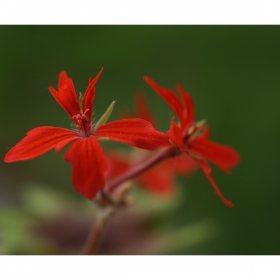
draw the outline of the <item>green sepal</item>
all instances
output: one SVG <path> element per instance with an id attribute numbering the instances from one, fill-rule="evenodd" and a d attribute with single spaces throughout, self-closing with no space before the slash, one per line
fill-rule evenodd
<path id="1" fill-rule="evenodd" d="M 99 127 L 104 124 L 106 123 L 106 122 L 109 118 L 113 110 L 114 105 L 116 101 L 113 101 L 111 104 L 102 116 L 97 122 L 94 127 L 94 131 Z"/>

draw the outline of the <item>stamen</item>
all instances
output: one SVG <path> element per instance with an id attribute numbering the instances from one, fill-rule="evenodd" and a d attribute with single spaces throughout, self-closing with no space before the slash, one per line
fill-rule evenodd
<path id="1" fill-rule="evenodd" d="M 80 135 L 83 137 L 90 134 L 90 125 L 88 123 L 88 118 L 86 114 L 89 110 L 89 109 L 84 110 L 86 111 L 80 110 L 80 112 L 79 113 L 73 116 L 72 117 L 76 125 L 76 127 L 79 131 Z"/>
<path id="2" fill-rule="evenodd" d="M 89 109 L 84 110 L 86 111 L 80 110 L 80 113 L 73 116 L 72 119 L 76 119 L 77 121 L 81 121 L 86 120 L 87 123 L 88 121 L 86 114 L 88 110 L 89 112 Z"/>

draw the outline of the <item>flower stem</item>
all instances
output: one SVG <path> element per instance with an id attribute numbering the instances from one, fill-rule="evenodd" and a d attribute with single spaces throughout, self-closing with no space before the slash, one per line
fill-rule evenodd
<path id="1" fill-rule="evenodd" d="M 172 147 L 163 150 L 159 153 L 145 161 L 137 165 L 126 172 L 117 177 L 109 182 L 106 188 L 109 192 L 113 192 L 120 184 L 139 175 L 155 165 L 168 158 L 176 155 L 176 150 Z"/>
<path id="2" fill-rule="evenodd" d="M 100 208 L 95 221 L 93 224 L 88 236 L 87 240 L 84 246 L 81 251 L 81 255 L 88 255 L 97 254 L 99 247 L 100 242 L 104 231 L 108 220 L 109 218 L 112 214 L 114 210 L 110 207 L 111 208 Z"/>

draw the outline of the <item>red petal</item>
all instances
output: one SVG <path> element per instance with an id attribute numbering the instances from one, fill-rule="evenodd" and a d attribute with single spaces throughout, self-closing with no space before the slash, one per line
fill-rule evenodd
<path id="1" fill-rule="evenodd" d="M 95 136 L 98 138 L 107 138 L 111 140 L 123 143 L 140 148 L 150 150 L 154 150 L 162 147 L 166 147 L 171 145 L 168 138 L 165 134 L 154 129 L 150 123 L 144 120 L 135 118 L 136 119 L 124 119 L 107 123 L 108 124 L 101 125 L 95 132 Z"/>
<path id="2" fill-rule="evenodd" d="M 179 149 L 187 153 L 188 153 L 185 148 L 184 146 L 183 139 L 183 135 L 182 137 L 183 132 L 181 128 L 174 122 L 174 116 L 172 119 L 170 128 L 167 134 L 173 143 L 177 145 Z"/>
<path id="3" fill-rule="evenodd" d="M 184 118 L 184 109 L 179 98 L 178 98 L 174 92 L 169 89 L 164 88 L 160 87 L 157 83 L 153 81 L 150 77 L 144 76 L 144 80 L 161 96 L 169 107 L 178 115 L 181 124 L 182 126 L 185 121 Z"/>
<path id="4" fill-rule="evenodd" d="M 212 186 L 213 187 L 215 192 L 222 200 L 227 207 L 232 207 L 234 206 L 233 203 L 226 199 L 221 192 L 218 187 L 214 179 L 211 174 L 211 168 L 205 161 L 201 160 L 197 160 L 197 162 L 204 173 L 210 182 Z"/>
<path id="5" fill-rule="evenodd" d="M 90 136 L 90 137 L 78 139 L 68 150 L 65 155 L 65 160 L 72 163 L 72 182 L 77 193 L 82 193 L 87 199 L 92 199 L 96 196 L 97 192 L 105 186 L 105 179 L 104 175 L 108 169 L 108 167 L 106 159 L 102 149 L 99 143 L 94 136 Z"/>
<path id="6" fill-rule="evenodd" d="M 154 126 L 156 126 L 155 118 L 154 118 L 149 109 L 147 100 L 145 95 L 143 94 L 139 94 L 135 95 L 136 115 L 137 117 L 145 120 L 149 122 Z"/>
<path id="7" fill-rule="evenodd" d="M 232 148 L 228 146 L 222 145 L 208 140 L 204 137 L 200 137 L 202 138 L 197 138 L 193 140 L 189 143 L 191 150 L 192 153 L 210 161 L 219 167 L 220 169 L 229 174 L 230 172 L 229 168 L 231 168 L 237 165 L 240 159 L 240 157 L 238 153 Z"/>
<path id="8" fill-rule="evenodd" d="M 202 139 L 208 141 L 208 139 L 210 136 L 210 128 L 209 126 L 205 126 L 203 129 L 203 133 L 196 138 L 196 140 L 202 141 Z"/>
<path id="9" fill-rule="evenodd" d="M 106 177 L 110 179 L 111 179 L 120 175 L 127 171 L 131 165 L 128 159 L 120 154 L 119 154 L 115 152 L 109 152 L 106 156 L 109 168 L 107 174 L 106 172 Z"/>
<path id="10" fill-rule="evenodd" d="M 164 196 L 170 196 L 175 194 L 176 186 L 175 187 L 174 177 L 172 172 L 164 163 L 166 162 L 163 162 L 163 163 L 149 170 L 142 175 L 138 177 L 138 179 L 142 187 L 147 190 L 156 194 Z"/>
<path id="11" fill-rule="evenodd" d="M 183 124 L 182 125 L 183 128 L 188 128 L 194 121 L 195 114 L 193 101 L 192 100 L 191 95 L 185 92 L 181 85 L 177 84 L 176 87 L 182 98 L 184 102 L 185 110 L 186 113 L 185 118 L 185 123 Z"/>
<path id="12" fill-rule="evenodd" d="M 83 109 L 84 113 L 88 108 L 88 112 L 87 110 L 86 115 L 87 117 L 89 122 L 91 122 L 92 115 L 93 105 L 95 94 L 95 85 L 103 71 L 104 68 L 102 66 L 102 68 L 95 78 L 93 79 L 89 79 L 89 85 L 84 95 L 83 104 Z"/>
<path id="13" fill-rule="evenodd" d="M 61 106 L 69 115 L 71 117 L 79 113 L 80 110 L 77 98 L 76 93 L 72 79 L 67 77 L 66 71 L 62 71 L 59 76 L 59 80 L 58 91 L 56 91 L 53 87 L 49 87 L 49 89 L 51 93 L 56 100 Z"/>
<path id="14" fill-rule="evenodd" d="M 172 158 L 166 160 L 165 163 L 168 168 L 172 170 L 174 174 L 188 175 L 194 172 L 197 168 L 197 164 L 195 160 L 191 157 L 185 154 L 182 154 L 182 155 Z"/>
<path id="15" fill-rule="evenodd" d="M 192 158 L 183 154 L 183 155 L 173 158 L 168 159 L 160 164 L 144 173 L 143 175 L 139 176 L 139 180 L 143 188 L 155 193 L 166 196 L 170 196 L 175 194 L 176 190 L 176 186 L 175 179 L 176 175 L 180 174 L 187 175 L 195 171 L 197 167 L 196 161 Z"/>
<path id="16" fill-rule="evenodd" d="M 7 162 L 13 162 L 27 160 L 35 158 L 45 153 L 53 148 L 58 152 L 66 145 L 75 140 L 79 138 L 78 134 L 73 131 L 61 128 L 53 127 L 47 127 L 38 127 L 28 132 L 26 137 L 24 138 L 9 151 L 6 155 L 4 161 Z"/>

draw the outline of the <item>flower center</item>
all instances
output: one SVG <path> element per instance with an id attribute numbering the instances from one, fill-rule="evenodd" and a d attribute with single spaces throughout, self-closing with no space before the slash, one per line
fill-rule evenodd
<path id="1" fill-rule="evenodd" d="M 81 137 L 87 137 L 91 134 L 90 133 L 91 124 L 90 124 L 86 115 L 87 111 L 89 111 L 89 109 L 84 110 L 86 111 L 80 110 L 80 112 L 79 113 L 73 116 L 72 117 L 72 118 L 75 123 Z"/>
<path id="2" fill-rule="evenodd" d="M 184 137 L 184 141 L 187 145 L 187 143 L 201 135 L 203 133 L 205 124 L 206 124 L 206 120 L 202 120 L 196 123 L 193 123 L 190 127 L 186 132 L 186 135 Z"/>

